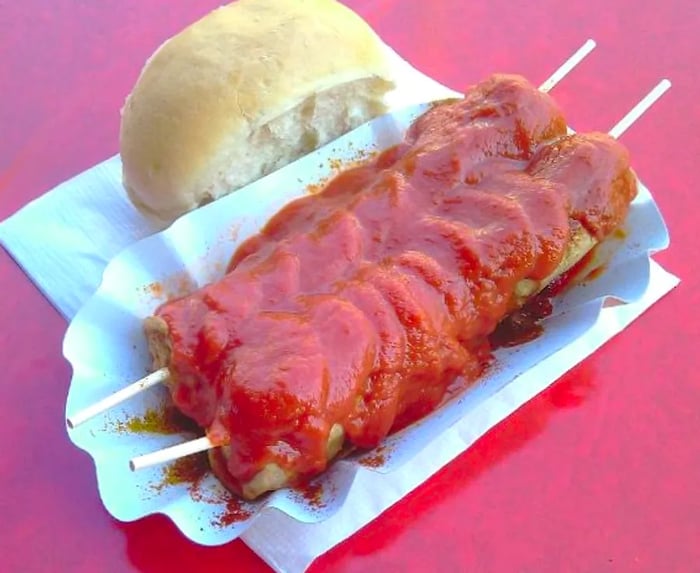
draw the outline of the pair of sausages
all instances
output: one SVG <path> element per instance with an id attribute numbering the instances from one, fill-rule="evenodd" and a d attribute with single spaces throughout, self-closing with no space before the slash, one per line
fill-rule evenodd
<path id="1" fill-rule="evenodd" d="M 403 142 L 360 166 L 341 173 L 319 193 L 291 202 L 236 251 L 224 278 L 190 295 L 163 305 L 144 324 L 155 367 L 168 366 L 171 376 L 169 387 L 175 406 L 205 429 L 212 442 L 221 446 L 210 451 L 211 468 L 226 487 L 247 500 L 320 474 L 344 447 L 373 448 L 390 433 L 413 423 L 438 407 L 453 383 L 471 383 L 485 371 L 490 351 L 489 337 L 501 321 L 539 293 L 552 280 L 569 269 L 623 222 L 637 189 L 626 149 L 605 134 L 567 135 L 565 119 L 552 99 L 518 76 L 496 75 L 470 89 L 463 99 L 436 106 L 415 121 Z"/>

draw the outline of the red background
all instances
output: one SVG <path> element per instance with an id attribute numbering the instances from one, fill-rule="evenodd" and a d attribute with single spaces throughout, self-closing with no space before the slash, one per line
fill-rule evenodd
<path id="1" fill-rule="evenodd" d="M 590 36 L 598 40 L 599 48 L 552 93 L 566 110 L 571 125 L 580 130 L 607 129 L 664 76 L 675 85 L 624 137 L 641 178 L 652 189 L 671 229 L 672 247 L 656 258 L 683 279 L 681 285 L 618 337 L 500 425 L 422 487 L 313 565 L 312 572 L 383 570 L 577 572 L 622 571 L 667 572 L 700 570 L 700 424 L 697 358 L 700 324 L 695 318 L 700 276 L 694 240 L 699 202 L 695 171 L 700 153 L 697 129 L 700 111 L 700 4 L 693 0 L 592 0 L 578 5 L 560 1 L 348 0 L 394 48 L 422 70 L 458 90 L 494 71 L 522 73 L 538 84 Z M 219 548 L 198 547 L 186 541 L 167 519 L 156 517 L 129 524 L 116 523 L 102 508 L 90 459 L 70 444 L 64 429 L 64 404 L 71 373 L 60 352 L 66 325 L 4 252 L 0 252 L 0 418 L 2 422 L 0 465 L 0 571 L 267 571 L 265 564 L 239 541 Z M 221 2 L 214 0 L 180 3 L 163 0 L 26 0 L 0 3 L 0 220 L 68 177 L 117 152 L 119 109 L 145 59 L 161 41 Z"/>

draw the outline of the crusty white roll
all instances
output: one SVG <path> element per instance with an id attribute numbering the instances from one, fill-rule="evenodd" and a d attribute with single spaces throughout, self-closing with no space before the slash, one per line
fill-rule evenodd
<path id="1" fill-rule="evenodd" d="M 132 202 L 142 211 L 165 224 L 198 206 L 222 197 L 317 148 L 386 111 L 384 95 L 394 87 L 390 58 L 382 41 L 361 17 L 335 0 L 240 0 L 215 10 L 165 42 L 146 63 L 122 111 L 120 142 L 124 186 Z"/>

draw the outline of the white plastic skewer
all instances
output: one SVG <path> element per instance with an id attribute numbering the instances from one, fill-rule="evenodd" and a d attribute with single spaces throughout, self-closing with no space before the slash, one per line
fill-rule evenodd
<path id="1" fill-rule="evenodd" d="M 635 106 L 609 131 L 609 135 L 615 139 L 617 139 L 655 103 L 672 85 L 669 79 L 663 79 Z"/>
<path id="2" fill-rule="evenodd" d="M 214 446 L 207 436 L 205 436 L 182 443 L 147 454 L 136 457 L 131 460 L 129 465 L 132 471 L 160 464 L 205 451 L 209 450 Z"/>
<path id="3" fill-rule="evenodd" d="M 165 367 L 135 382 L 95 404 L 66 419 L 67 425 L 72 429 L 92 418 L 145 390 L 167 380 L 169 373 Z M 589 39 L 538 88 L 543 92 L 548 92 L 576 67 L 596 46 L 595 40 Z"/>
<path id="4" fill-rule="evenodd" d="M 105 398 L 98 402 L 80 411 L 66 420 L 68 427 L 72 429 L 83 423 L 89 419 L 111 408 L 145 390 L 167 380 L 169 373 L 168 368 L 162 368 L 154 372 Z"/>
<path id="5" fill-rule="evenodd" d="M 592 39 L 588 39 L 571 57 L 544 82 L 540 85 L 539 90 L 545 93 L 549 92 L 554 87 L 580 63 L 596 46 L 596 42 Z"/>

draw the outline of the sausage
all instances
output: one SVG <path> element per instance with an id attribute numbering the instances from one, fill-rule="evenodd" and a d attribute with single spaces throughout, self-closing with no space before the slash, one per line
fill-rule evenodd
<path id="1" fill-rule="evenodd" d="M 248 482 L 239 486 L 230 481 L 226 469 L 226 461 L 230 453 L 230 446 L 224 445 L 218 448 L 213 448 L 208 451 L 208 455 L 210 466 L 217 477 L 225 486 L 234 491 L 240 490 L 240 495 L 246 499 L 254 499 L 266 492 L 280 489 L 294 482 L 296 477 L 275 463 L 268 463 Z M 161 318 L 157 316 L 150 316 L 144 320 L 144 329 L 154 370 L 169 366 L 172 346 L 169 336 L 169 329 L 167 323 Z M 331 428 L 327 445 L 326 455 L 329 462 L 339 454 L 345 444 L 345 432 L 340 424 L 334 424 Z M 170 379 L 165 384 L 171 384 Z"/>
<path id="2" fill-rule="evenodd" d="M 238 485 L 231 481 L 226 466 L 226 462 L 230 455 L 230 445 L 210 449 L 208 455 L 210 466 L 217 477 L 228 489 L 239 492 L 244 499 L 252 500 L 267 492 L 281 489 L 296 482 L 296 476 L 287 471 L 275 463 L 268 463 L 248 482 Z M 527 279 L 519 281 L 515 289 L 513 311 L 523 306 L 555 278 L 567 272 L 589 252 L 597 242 L 583 227 L 578 226 L 572 237 L 565 254 L 556 271 L 542 281 Z M 169 366 L 172 347 L 167 323 L 158 316 L 146 317 L 144 327 L 154 370 Z M 331 428 L 327 445 L 327 461 L 331 462 L 346 446 L 344 428 L 339 424 L 334 424 Z"/>
<path id="3" fill-rule="evenodd" d="M 553 101 L 517 76 L 494 76 L 471 89 L 462 100 L 434 107 L 411 126 L 404 142 L 362 166 L 339 175 L 321 193 L 292 202 L 270 220 L 264 229 L 237 250 L 223 279 L 181 299 L 164 304 L 144 324 L 155 367 L 169 366 L 173 403 L 205 429 L 217 447 L 209 453 L 211 468 L 226 487 L 248 500 L 319 474 L 346 447 L 373 448 L 388 434 L 415 422 L 439 405 L 449 385 L 459 377 L 471 382 L 483 372 L 490 336 L 500 322 L 570 268 L 623 221 L 637 190 L 625 148 L 604 134 L 566 135 L 566 123 Z"/>

